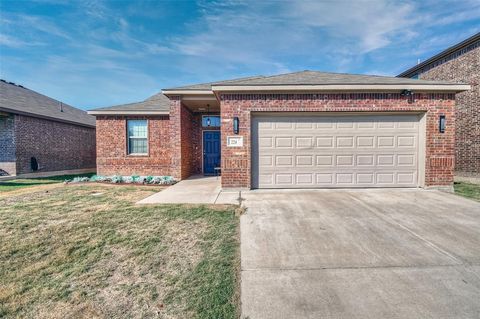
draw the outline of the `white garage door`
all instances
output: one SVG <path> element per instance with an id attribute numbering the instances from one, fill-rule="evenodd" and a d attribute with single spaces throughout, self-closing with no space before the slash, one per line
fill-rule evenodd
<path id="1" fill-rule="evenodd" d="M 418 174 L 419 115 L 367 115 L 327 116 L 257 115 L 252 120 L 252 187 L 257 188 L 365 187 L 417 187 Z"/>

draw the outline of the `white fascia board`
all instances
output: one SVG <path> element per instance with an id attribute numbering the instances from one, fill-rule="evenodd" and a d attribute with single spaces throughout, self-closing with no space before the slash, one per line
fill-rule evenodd
<path id="1" fill-rule="evenodd" d="M 182 100 L 189 101 L 215 101 L 217 100 L 213 92 L 211 96 L 184 96 L 183 95 Z"/>
<path id="2" fill-rule="evenodd" d="M 213 90 L 162 90 L 162 93 L 167 96 L 180 95 L 212 95 L 213 97 L 214 93 L 211 91 Z"/>
<path id="3" fill-rule="evenodd" d="M 458 84 L 447 84 L 443 85 L 439 84 L 433 84 L 429 85 L 423 84 L 396 84 L 392 85 L 384 84 L 344 84 L 342 85 L 275 85 L 253 86 L 224 86 L 220 85 L 216 86 L 212 86 L 212 91 L 217 92 L 236 92 L 240 91 L 245 92 L 276 92 L 280 91 L 293 92 L 299 91 L 303 92 L 322 91 L 326 92 L 337 91 L 353 92 L 364 91 L 374 91 L 378 92 L 393 91 L 409 90 L 425 92 L 427 91 L 434 92 L 460 92 L 470 90 L 470 85 Z"/>
<path id="4" fill-rule="evenodd" d="M 113 115 L 111 116 L 120 115 L 118 116 L 125 115 L 169 115 L 169 111 L 165 111 L 145 110 L 127 110 L 123 111 L 119 110 L 92 110 L 87 112 L 88 114 L 93 115 Z"/>

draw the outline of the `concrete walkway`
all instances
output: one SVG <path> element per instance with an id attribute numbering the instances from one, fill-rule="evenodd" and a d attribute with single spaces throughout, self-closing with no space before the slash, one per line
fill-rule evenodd
<path id="1" fill-rule="evenodd" d="M 454 195 L 436 191 L 391 189 L 375 190 L 361 190 L 252 191 L 244 194 L 247 211 L 241 217 L 241 283 L 242 317 L 251 319 L 338 318 L 480 318 L 480 203 Z"/>
<path id="2" fill-rule="evenodd" d="M 225 192 L 221 190 L 221 182 L 220 177 L 193 176 L 182 181 L 136 203 L 139 204 L 239 204 L 239 192 Z"/>

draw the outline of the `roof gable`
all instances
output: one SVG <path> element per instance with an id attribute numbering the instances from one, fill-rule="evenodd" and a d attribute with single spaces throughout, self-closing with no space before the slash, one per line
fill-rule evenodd
<path id="1" fill-rule="evenodd" d="M 169 112 L 170 106 L 170 102 L 169 98 L 162 93 L 158 93 L 145 100 L 140 102 L 118 105 L 94 109 L 89 111 L 89 114 L 97 115 L 113 113 L 111 114 L 127 114 L 135 112 L 135 113 L 154 114 L 165 114 Z"/>

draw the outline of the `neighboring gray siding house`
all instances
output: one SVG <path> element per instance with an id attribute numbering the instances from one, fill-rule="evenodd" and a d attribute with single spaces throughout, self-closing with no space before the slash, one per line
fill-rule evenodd
<path id="1" fill-rule="evenodd" d="M 16 84 L 0 80 L 0 175 L 17 175 L 35 172 L 42 172 L 87 169 L 95 169 L 95 118 L 80 110 Z"/>
<path id="2" fill-rule="evenodd" d="M 447 49 L 398 75 L 399 77 L 416 78 L 426 80 L 449 81 L 465 83 L 470 85 L 471 89 L 456 95 L 456 109 L 455 113 L 456 129 L 455 139 L 456 147 L 456 175 L 472 176 L 480 176 L 480 32 L 471 37 Z"/>

